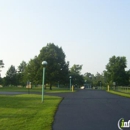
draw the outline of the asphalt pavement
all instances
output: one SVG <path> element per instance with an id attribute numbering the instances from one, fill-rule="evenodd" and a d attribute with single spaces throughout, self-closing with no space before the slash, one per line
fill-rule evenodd
<path id="1" fill-rule="evenodd" d="M 94 90 L 81 90 L 75 93 L 60 95 L 64 97 L 64 98 L 60 104 L 56 113 L 55 118 L 53 125 L 53 130 L 119 130 L 118 126 L 117 125 L 119 119 L 122 118 L 126 121 L 130 120 L 130 99 L 128 98 L 123 97 L 111 94 L 104 91 Z M 130 128 L 123 128 L 123 130 L 125 130 L 130 129 Z"/>
<path id="2" fill-rule="evenodd" d="M 63 99 L 61 103 L 60 103 L 54 118 L 53 129 L 54 130 L 119 130 L 117 124 L 119 120 L 119 119 L 123 118 L 126 123 L 129 119 L 130 121 L 130 98 L 127 98 L 108 93 L 104 91 L 98 90 L 89 90 L 85 89 L 87 90 L 81 90 L 77 92 L 73 93 L 58 93 L 46 94 L 48 95 L 52 95 L 59 96 L 63 97 Z M 24 94 L 28 92 L 26 92 L 0 92 L 0 94 L 7 95 L 11 95 Z M 130 126 L 129 128 L 122 128 L 122 130 L 130 130 Z M 42 94 L 40 93 L 34 92 L 34 94 Z M 33 93 L 32 91 L 31 94 Z"/>
<path id="3" fill-rule="evenodd" d="M 1 90 L 0 95 L 16 95 L 23 94 L 27 94 L 27 92 L 10 92 L 4 91 L 6 92 L 2 91 Z"/>

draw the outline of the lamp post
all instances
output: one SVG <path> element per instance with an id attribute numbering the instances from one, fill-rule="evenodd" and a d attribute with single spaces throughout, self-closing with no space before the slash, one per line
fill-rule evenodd
<path id="1" fill-rule="evenodd" d="M 29 95 L 29 79 L 27 82 L 28 93 Z M 29 78 L 30 72 L 29 74 L 28 72 L 28 80 Z"/>
<path id="2" fill-rule="evenodd" d="M 89 75 L 90 81 L 89 89 L 90 87 L 91 89 L 91 87 L 92 82 L 91 84 L 92 79 L 91 81 L 92 77 L 93 76 Z"/>
<path id="3" fill-rule="evenodd" d="M 102 89 L 102 85 L 101 84 L 102 82 L 100 80 L 100 89 Z"/>
<path id="4" fill-rule="evenodd" d="M 45 75 L 45 68 L 47 64 L 47 62 L 45 61 L 42 62 L 43 68 L 43 73 L 42 86 L 42 103 L 44 99 L 44 87 Z"/>
<path id="5" fill-rule="evenodd" d="M 86 90 L 87 85 L 87 83 L 86 85 L 87 80 L 85 80 L 85 85 L 84 86 Z"/>
<path id="6" fill-rule="evenodd" d="M 70 91 L 71 89 L 71 80 L 72 76 L 68 77 L 70 78 Z"/>

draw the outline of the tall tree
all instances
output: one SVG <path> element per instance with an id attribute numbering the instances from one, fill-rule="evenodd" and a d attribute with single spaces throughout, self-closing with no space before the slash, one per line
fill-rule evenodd
<path id="1" fill-rule="evenodd" d="M 17 76 L 17 80 L 19 85 L 25 85 L 26 84 L 26 80 L 24 80 L 26 76 L 24 75 L 27 64 L 25 61 L 22 61 L 18 67 Z M 25 77 L 24 78 L 24 76 L 25 76 Z"/>
<path id="2" fill-rule="evenodd" d="M 70 69 L 71 73 L 81 74 L 82 66 L 83 65 L 78 65 L 74 64 Z"/>
<path id="3" fill-rule="evenodd" d="M 40 63 L 45 60 L 46 62 L 47 60 L 48 64 L 46 68 L 46 80 L 50 85 L 50 90 L 52 86 L 52 84 L 53 84 L 59 81 L 61 82 L 65 82 L 63 81 L 66 80 L 66 76 L 68 75 L 68 70 L 69 62 L 67 62 L 65 61 L 65 57 L 66 57 L 62 49 L 62 48 L 57 46 L 52 43 L 48 43 L 50 44 L 47 44 L 47 46 L 42 48 L 38 57 L 38 58 L 40 62 Z M 41 69 L 43 68 L 41 64 L 40 72 L 42 72 Z"/>
<path id="4" fill-rule="evenodd" d="M 16 75 L 16 71 L 15 66 L 11 65 L 6 74 L 6 79 L 7 85 L 17 85 Z"/>
<path id="5" fill-rule="evenodd" d="M 105 83 L 104 72 L 101 74 L 97 72 L 97 74 L 95 76 L 94 80 L 94 84 L 97 86 L 105 85 Z"/>
<path id="6" fill-rule="evenodd" d="M 36 84 L 41 84 L 42 76 L 41 78 L 42 74 L 40 73 L 43 73 L 39 71 L 39 70 L 41 66 L 41 62 L 39 61 L 37 56 L 34 57 L 34 58 L 30 60 L 25 69 L 24 76 L 24 80 L 25 82 L 29 81 L 33 83 L 32 84 L 38 85 Z"/>
<path id="7" fill-rule="evenodd" d="M 74 64 L 70 69 L 70 74 L 68 74 L 72 76 L 72 84 L 77 85 L 83 85 L 84 83 L 84 79 L 82 74 L 81 76 L 82 65 L 78 65 Z"/>
<path id="8" fill-rule="evenodd" d="M 126 57 L 122 56 L 124 57 L 121 57 L 117 56 L 119 57 L 113 56 L 109 59 L 109 62 L 106 66 L 106 70 L 107 70 L 106 72 L 107 80 L 112 83 L 112 82 L 116 82 L 116 84 L 121 85 L 128 85 L 129 80 L 128 77 L 127 73 L 126 73 L 125 69 L 127 66 L 127 62 Z"/>
<path id="9" fill-rule="evenodd" d="M 4 84 L 3 83 L 3 80 L 0 76 L 0 85 Z"/>
<path id="10" fill-rule="evenodd" d="M 65 55 L 62 49 L 62 48 L 57 46 L 52 43 L 50 43 L 46 45 L 48 46 L 43 47 L 40 51 L 40 54 L 36 57 L 34 59 L 30 60 L 29 64 L 27 66 L 26 73 L 28 73 L 32 82 L 35 82 L 37 84 L 41 84 L 42 80 L 42 72 L 43 67 L 42 65 L 42 61 L 47 61 L 48 64 L 46 68 L 46 73 L 45 81 L 50 84 L 50 89 L 52 89 L 52 85 L 58 82 L 59 81 L 60 83 L 64 83 L 64 80 L 65 82 L 68 75 L 68 70 L 69 62 L 66 62 L 65 59 Z"/>
<path id="11" fill-rule="evenodd" d="M 92 86 L 95 85 L 96 85 L 95 80 L 95 76 L 92 74 L 88 72 L 87 71 L 84 75 L 84 79 L 87 84 L 91 84 Z"/>
<path id="12" fill-rule="evenodd" d="M 27 65 L 28 64 L 24 61 L 22 61 L 18 67 L 18 71 L 22 73 L 24 72 Z"/>

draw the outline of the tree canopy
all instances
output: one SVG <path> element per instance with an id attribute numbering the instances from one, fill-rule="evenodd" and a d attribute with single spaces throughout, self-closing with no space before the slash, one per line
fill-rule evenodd
<path id="1" fill-rule="evenodd" d="M 46 46 L 41 49 L 38 55 L 33 58 L 27 63 L 24 61 L 21 62 L 16 71 L 15 66 L 11 65 L 9 69 L 7 70 L 6 77 L 0 79 L 0 83 L 4 85 L 25 85 L 28 81 L 32 82 L 33 85 L 41 85 L 42 83 L 43 69 L 42 61 L 47 61 L 48 65 L 46 67 L 45 79 L 45 83 L 50 85 L 50 90 L 52 87 L 52 85 L 60 84 L 68 86 L 69 82 L 69 76 L 72 76 L 72 84 L 75 85 L 91 84 L 91 86 L 98 86 L 110 84 L 110 85 L 114 82 L 118 85 L 124 86 L 129 85 L 130 81 L 130 70 L 127 71 L 125 70 L 127 66 L 127 61 L 125 56 L 112 56 L 109 60 L 108 64 L 106 66 L 106 70 L 104 70 L 102 74 L 98 73 L 96 75 L 89 73 L 88 72 L 83 75 L 81 73 L 82 67 L 83 65 L 74 64 L 69 71 L 69 62 L 65 60 L 66 56 L 62 48 L 58 46 L 53 43 L 48 43 Z M 0 60 L 0 68 L 4 67 L 4 65 L 3 60 Z"/>
<path id="2" fill-rule="evenodd" d="M 70 69 L 71 73 L 80 74 L 81 74 L 82 66 L 83 65 L 78 65 L 74 64 Z"/>
<path id="3" fill-rule="evenodd" d="M 11 65 L 6 74 L 6 75 L 5 82 L 4 80 L 5 85 L 17 85 L 16 72 L 15 66 Z"/>
<path id="4" fill-rule="evenodd" d="M 81 76 L 82 65 L 78 65 L 74 64 L 70 69 L 70 74 L 68 75 L 72 76 L 72 84 L 73 84 L 77 86 L 79 85 L 83 85 L 84 83 L 84 79 L 82 74 Z"/>
<path id="5" fill-rule="evenodd" d="M 22 61 L 18 67 L 18 71 L 22 73 L 25 71 L 27 64 L 25 61 Z"/>
<path id="6" fill-rule="evenodd" d="M 40 54 L 33 59 L 32 58 L 27 66 L 26 70 L 26 74 L 29 75 L 29 79 L 34 83 L 37 84 L 41 84 L 42 82 L 42 70 L 43 68 L 42 61 L 47 61 L 48 65 L 46 67 L 46 83 L 50 84 L 50 90 L 53 83 L 54 84 L 58 82 L 62 82 L 62 83 L 66 82 L 66 79 L 68 75 L 68 70 L 69 62 L 66 62 L 65 59 L 65 55 L 62 49 L 62 48 L 57 46 L 52 43 L 48 43 L 47 46 L 43 47 L 40 51 Z"/>
<path id="7" fill-rule="evenodd" d="M 109 59 L 109 63 L 106 65 L 106 69 L 107 71 L 105 72 L 106 78 L 107 76 L 107 81 L 111 83 L 114 82 L 116 82 L 116 84 L 121 85 L 128 85 L 129 81 L 129 77 L 125 70 L 125 69 L 127 66 L 127 62 L 126 57 L 122 56 L 124 57 L 121 57 L 117 56 L 119 57 L 113 56 Z"/>

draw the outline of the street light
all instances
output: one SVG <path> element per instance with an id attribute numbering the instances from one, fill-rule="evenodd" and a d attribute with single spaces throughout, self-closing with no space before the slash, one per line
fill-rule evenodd
<path id="1" fill-rule="evenodd" d="M 45 61 L 42 62 L 43 68 L 43 73 L 42 86 L 42 101 L 43 103 L 44 95 L 44 87 L 45 75 L 45 68 L 47 64 L 47 62 Z"/>
<path id="2" fill-rule="evenodd" d="M 84 84 L 85 88 L 87 88 L 87 83 L 86 85 L 87 80 L 85 80 L 85 86 Z"/>
<path id="3" fill-rule="evenodd" d="M 90 84 L 89 88 L 91 88 L 91 81 L 92 77 L 93 76 L 89 75 L 90 80 Z"/>
<path id="4" fill-rule="evenodd" d="M 70 91 L 71 89 L 71 80 L 72 76 L 68 77 L 70 78 Z"/>
<path id="5" fill-rule="evenodd" d="M 102 84 L 101 86 L 102 82 L 100 80 L 100 89 L 102 89 Z"/>

